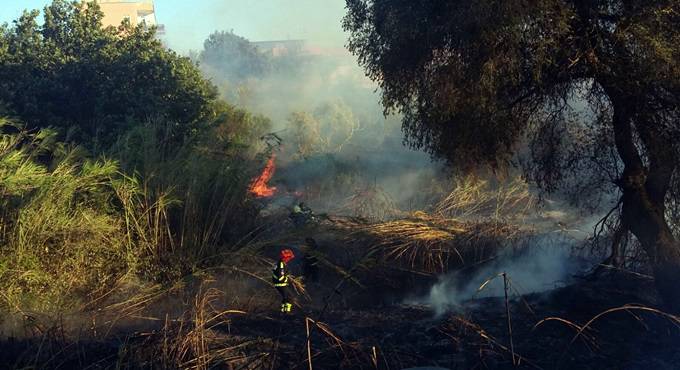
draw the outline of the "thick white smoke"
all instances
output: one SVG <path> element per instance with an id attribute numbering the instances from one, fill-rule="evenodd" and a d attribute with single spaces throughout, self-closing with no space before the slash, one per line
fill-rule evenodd
<path id="1" fill-rule="evenodd" d="M 508 280 L 508 296 L 515 296 L 521 294 L 544 292 L 569 283 L 576 274 L 583 272 L 588 263 L 576 257 L 572 252 L 573 248 L 579 241 L 562 234 L 553 233 L 531 237 L 516 248 L 508 248 L 485 266 L 471 273 L 462 271 L 441 276 L 439 282 L 432 287 L 428 295 L 415 301 L 431 305 L 437 314 L 458 310 L 465 305 L 466 301 L 476 298 L 487 297 L 502 297 L 505 293 L 504 279 L 501 274 L 505 273 Z"/>

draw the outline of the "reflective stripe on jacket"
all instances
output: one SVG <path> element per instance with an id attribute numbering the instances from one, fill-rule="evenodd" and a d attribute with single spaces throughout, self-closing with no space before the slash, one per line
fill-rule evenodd
<path id="1" fill-rule="evenodd" d="M 279 261 L 276 266 L 272 273 L 272 280 L 275 286 L 288 286 L 288 276 L 286 272 L 286 266 L 283 261 Z"/>

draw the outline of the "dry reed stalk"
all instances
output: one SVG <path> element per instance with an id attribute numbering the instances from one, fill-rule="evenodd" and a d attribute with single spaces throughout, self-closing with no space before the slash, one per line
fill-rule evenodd
<path id="1" fill-rule="evenodd" d="M 450 256 L 454 255 L 464 264 L 464 260 L 458 249 L 450 243 L 459 235 L 465 232 L 463 225 L 455 220 L 437 220 L 433 218 L 420 216 L 421 217 L 411 219 L 391 221 L 367 226 L 361 229 L 360 232 L 365 232 L 381 240 L 372 247 L 385 251 L 385 258 L 405 261 L 413 267 L 420 264 L 424 270 L 440 272 L 444 269 Z"/>
<path id="2" fill-rule="evenodd" d="M 214 331 L 217 326 L 222 325 L 230 320 L 225 315 L 234 314 L 247 314 L 244 310 L 227 310 L 217 309 L 215 301 L 224 295 L 222 291 L 212 288 L 205 289 L 205 282 L 200 285 L 197 293 L 194 297 L 192 306 L 177 319 L 171 319 L 166 315 L 162 333 L 154 333 L 142 334 L 142 336 L 148 336 L 150 340 L 158 340 L 158 346 L 160 353 L 160 358 L 153 358 L 153 362 L 158 361 L 163 364 L 163 368 L 196 369 L 206 369 L 218 364 L 235 363 L 246 357 L 240 350 L 254 342 L 246 342 L 221 348 L 215 348 L 219 341 Z M 142 358 L 148 354 L 141 353 Z"/>
<path id="3" fill-rule="evenodd" d="M 631 311 L 640 311 L 655 314 L 668 320 L 678 328 L 680 328 L 680 316 L 678 316 L 661 311 L 661 310 L 645 306 L 632 304 L 624 304 L 626 305 L 608 309 L 596 315 L 588 321 L 582 326 L 580 326 L 568 320 L 556 317 L 548 317 L 538 322 L 534 327 L 534 329 L 546 322 L 551 321 L 555 321 L 563 323 L 570 327 L 575 329 L 577 332 L 564 350 L 560 358 L 563 359 L 573 343 L 581 336 L 586 337 L 586 332 L 594 322 L 611 313 L 623 311 L 631 313 Z M 640 320 L 637 316 L 636 319 Z"/>
<path id="4" fill-rule="evenodd" d="M 517 366 L 515 359 L 515 355 L 513 338 L 512 327 L 510 312 L 508 296 L 508 283 L 507 274 L 504 272 L 502 273 L 504 285 L 504 297 L 506 313 L 508 331 L 512 360 L 513 366 Z"/>
<path id="5" fill-rule="evenodd" d="M 298 295 L 299 295 L 306 298 L 306 299 L 310 300 L 311 298 L 307 291 L 305 286 L 304 283 L 300 277 L 289 276 L 289 280 L 290 284 Z"/>
<path id="6" fill-rule="evenodd" d="M 329 349 L 339 348 L 346 360 L 349 359 L 344 348 L 350 345 L 334 334 L 328 325 L 322 322 L 306 317 L 305 316 L 306 334 L 306 339 L 307 361 L 310 370 L 312 365 L 311 360 L 314 357 L 318 356 L 322 351 L 313 356 L 311 353 L 311 338 L 312 330 L 315 328 L 327 337 L 330 345 Z M 300 360 L 303 360 L 303 351 L 300 354 Z M 309 327 L 309 323 L 314 324 L 314 327 Z"/>
<path id="7" fill-rule="evenodd" d="M 376 348 L 377 347 L 373 346 L 371 347 L 372 351 L 371 354 L 371 358 L 373 365 L 377 370 L 378 366 L 378 362 Z"/>
<path id="8" fill-rule="evenodd" d="M 482 327 L 477 324 L 471 322 L 459 316 L 455 316 L 453 319 L 454 323 L 457 323 L 466 328 L 471 330 L 477 334 L 481 338 L 485 340 L 489 343 L 494 345 L 507 353 L 511 353 L 512 350 L 501 343 L 495 338 L 491 335 L 486 332 Z M 516 364 L 519 365 L 524 362 L 532 367 L 538 369 L 542 368 L 535 364 L 523 356 L 516 353 L 514 355 L 517 361 Z"/>
<path id="9" fill-rule="evenodd" d="M 290 276 L 289 279 L 290 284 L 298 295 L 302 296 L 308 299 L 311 299 L 307 291 L 303 281 L 298 277 Z M 269 286 L 273 285 L 269 279 L 268 279 L 246 270 L 237 267 L 232 265 L 231 270 L 233 271 L 242 273 L 264 283 Z"/>
<path id="10" fill-rule="evenodd" d="M 540 326 L 546 322 L 551 321 L 555 321 L 560 322 L 570 327 L 578 332 L 581 331 L 583 338 L 587 345 L 595 347 L 596 345 L 594 336 L 591 335 L 582 330 L 582 327 L 566 319 L 561 318 L 557 317 L 548 317 L 541 320 L 536 324 L 534 326 L 531 330 L 535 330 L 538 326 Z"/>
<path id="11" fill-rule="evenodd" d="M 308 368 L 309 370 L 313 370 L 311 355 L 311 339 L 310 332 L 309 323 L 311 319 L 307 317 L 305 317 L 306 337 L 307 337 L 306 344 L 307 350 Z"/>
<path id="12" fill-rule="evenodd" d="M 522 219 L 536 204 L 535 197 L 530 193 L 527 182 L 520 177 L 501 183 L 494 189 L 487 180 L 483 180 L 476 176 L 470 175 L 456 181 L 453 189 L 435 208 L 435 213 L 448 217 L 458 217 L 469 219 L 486 218 L 490 217 L 496 220 L 505 219 Z"/>

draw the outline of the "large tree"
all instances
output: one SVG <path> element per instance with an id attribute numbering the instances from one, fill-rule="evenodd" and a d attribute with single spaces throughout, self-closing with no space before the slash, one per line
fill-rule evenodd
<path id="1" fill-rule="evenodd" d="M 111 138 L 151 117 L 164 119 L 173 129 L 173 133 L 180 137 L 188 133 L 206 116 L 210 114 L 217 95 L 216 88 L 207 81 L 191 61 L 165 48 L 155 36 L 155 29 L 146 30 L 141 26 L 134 28 L 128 24 L 117 27 L 102 27 L 103 14 L 96 3 L 89 3 L 87 7 L 81 2 L 55 0 L 43 11 L 44 23 L 38 24 L 39 11 L 27 11 L 10 26 L 0 26 L 0 101 L 6 103 L 11 112 L 26 122 L 29 127 L 56 127 L 77 134 L 81 139 L 98 138 L 102 141 Z"/>
<path id="2" fill-rule="evenodd" d="M 671 210 L 677 208 L 680 192 L 678 187 L 680 74 L 680 5 L 677 0 L 475 0 L 347 0 L 348 11 L 343 26 L 351 33 L 349 46 L 369 75 L 381 85 L 384 108 L 403 112 L 403 128 L 411 145 L 448 159 L 452 165 L 467 169 L 477 165 L 505 166 L 514 158 L 523 158 L 524 169 L 543 190 L 550 192 L 565 188 L 580 191 L 582 200 L 606 191 L 618 197 L 620 216 L 618 239 L 622 233 L 633 233 L 648 258 L 660 294 L 673 310 L 680 311 L 680 245 L 668 222 Z"/>

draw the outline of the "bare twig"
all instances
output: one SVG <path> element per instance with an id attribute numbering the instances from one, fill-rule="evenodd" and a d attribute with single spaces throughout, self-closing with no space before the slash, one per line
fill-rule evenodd
<path id="1" fill-rule="evenodd" d="M 310 319 L 307 317 L 305 317 L 306 334 L 307 338 L 307 342 L 306 344 L 307 348 L 308 366 L 309 370 L 313 370 L 312 362 L 311 357 L 311 340 L 309 324 Z"/>
<path id="2" fill-rule="evenodd" d="M 504 271 L 502 274 L 504 283 L 504 291 L 505 303 L 507 323 L 509 337 L 511 353 L 512 362 L 514 366 L 518 366 L 515 359 L 514 342 L 513 343 L 512 327 L 510 314 L 508 296 L 508 286 L 507 275 Z"/>

